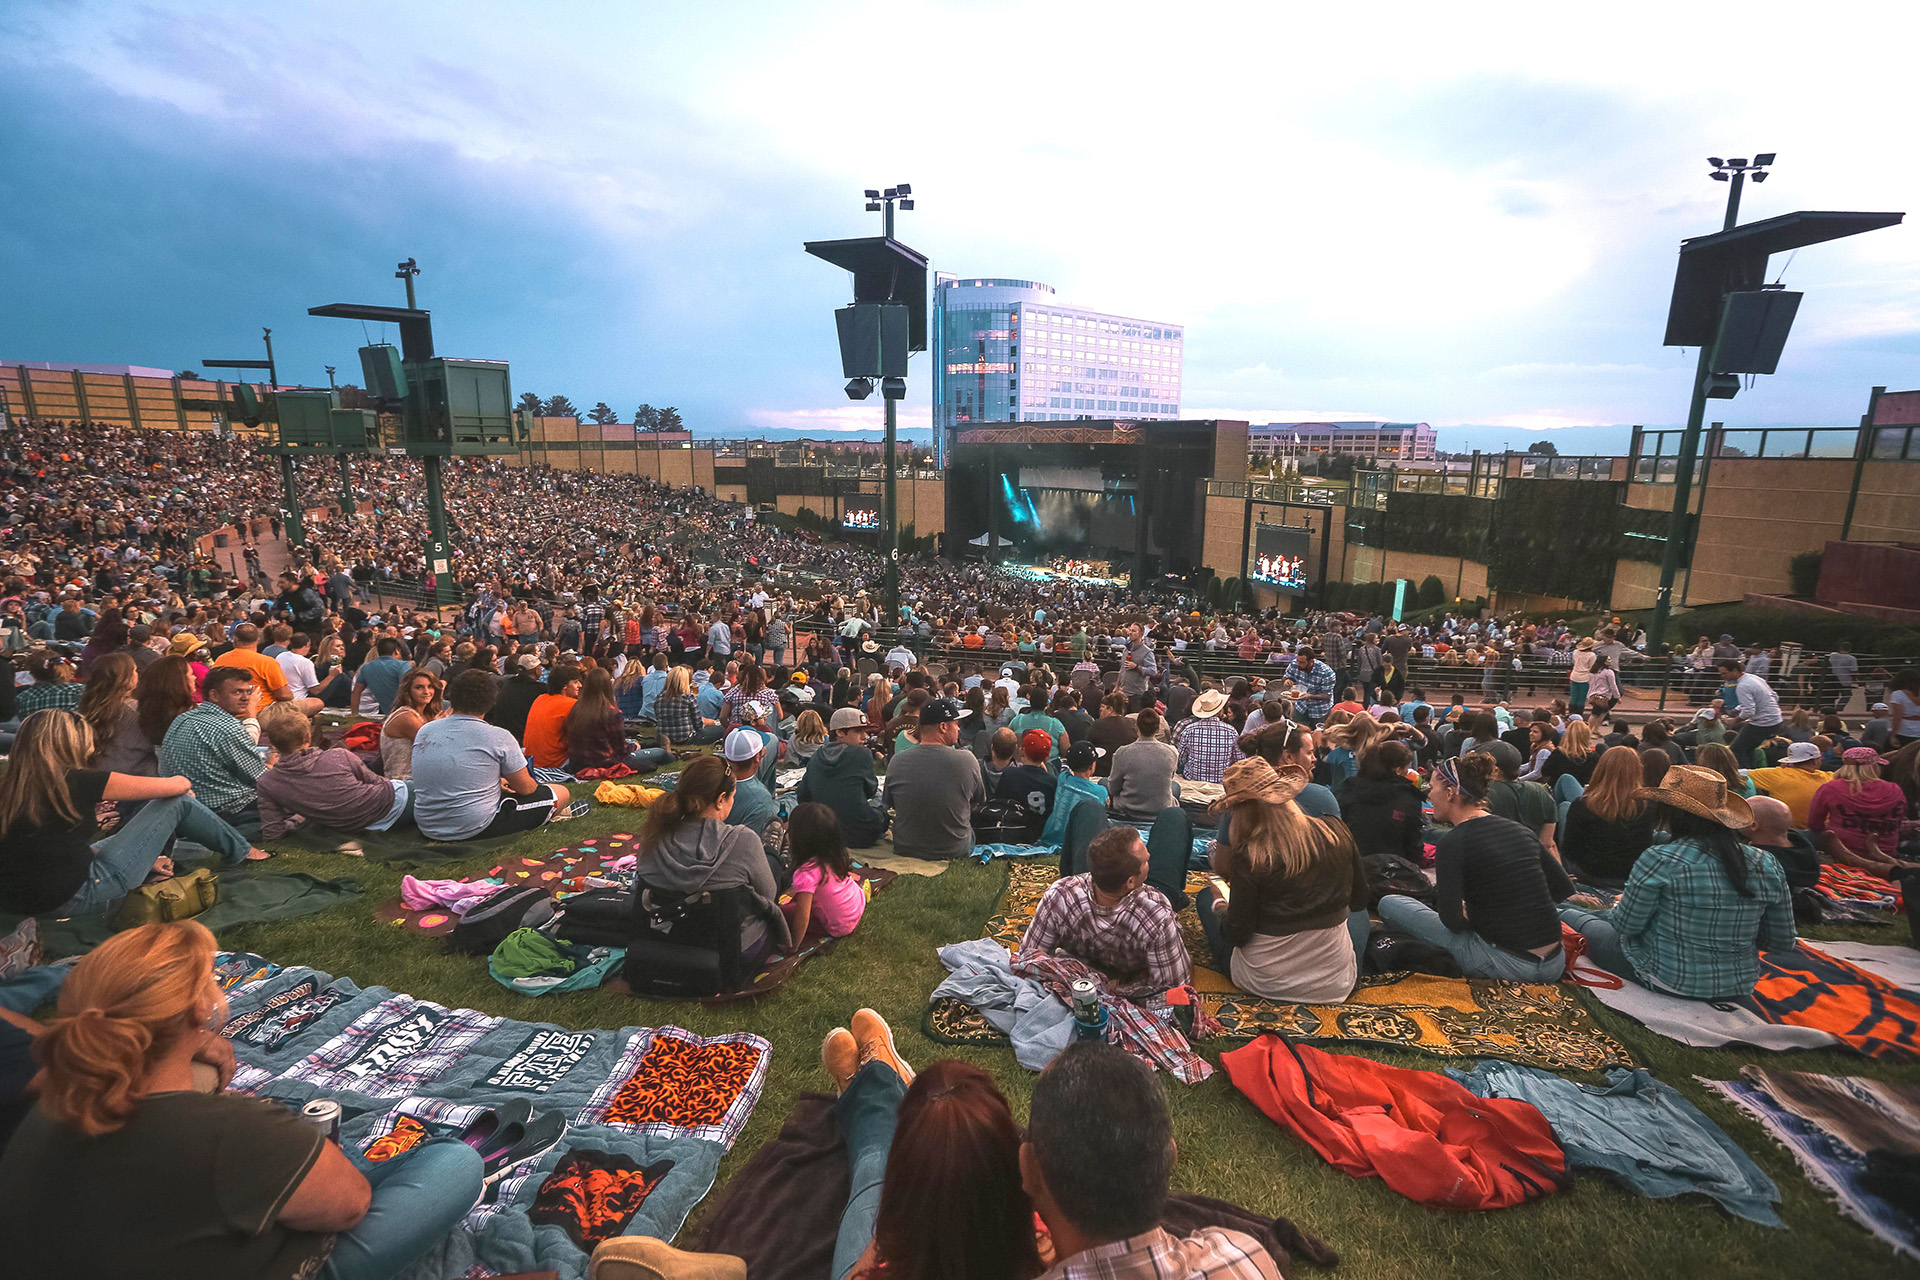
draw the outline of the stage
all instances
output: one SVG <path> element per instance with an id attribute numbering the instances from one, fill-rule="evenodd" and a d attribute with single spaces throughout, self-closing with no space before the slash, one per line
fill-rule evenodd
<path id="1" fill-rule="evenodd" d="M 1123 576 L 1101 576 L 1088 572 L 1074 572 L 1045 565 L 1017 563 L 1004 563 L 999 567 L 1007 575 L 1033 581 L 1051 581 L 1097 587 L 1105 589 L 1129 587 L 1129 580 Z M 1110 575 L 1112 571 L 1111 565 L 1104 565 Z"/>

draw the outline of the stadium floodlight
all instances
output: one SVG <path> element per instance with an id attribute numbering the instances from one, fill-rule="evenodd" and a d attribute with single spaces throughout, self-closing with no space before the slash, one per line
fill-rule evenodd
<path id="1" fill-rule="evenodd" d="M 1774 163 L 1776 158 L 1776 153 L 1760 153 L 1754 157 L 1752 162 L 1754 167 L 1761 168 L 1768 166 Z"/>
<path id="2" fill-rule="evenodd" d="M 880 198 L 880 191 L 877 189 L 866 189 L 864 192 L 864 197 L 869 200 L 876 200 Z"/>
<path id="3" fill-rule="evenodd" d="M 1708 157 L 1708 163 L 1717 169 L 1724 167 L 1726 162 L 1722 158 L 1716 157 Z"/>
<path id="4" fill-rule="evenodd" d="M 1725 182 L 1729 181 L 1730 175 L 1723 170 L 1715 170 L 1710 176 L 1713 180 Z"/>
<path id="5" fill-rule="evenodd" d="M 895 188 L 899 195 L 904 196 L 908 196 L 912 194 L 912 189 L 910 184 L 906 183 L 901 183 Z"/>

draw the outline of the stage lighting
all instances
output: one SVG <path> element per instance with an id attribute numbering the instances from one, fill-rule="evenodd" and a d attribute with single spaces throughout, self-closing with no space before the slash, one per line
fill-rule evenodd
<path id="1" fill-rule="evenodd" d="M 870 378 L 857 377 L 848 381 L 845 387 L 845 391 L 849 399 L 859 401 L 866 399 L 872 392 L 874 388 L 874 380 Z"/>

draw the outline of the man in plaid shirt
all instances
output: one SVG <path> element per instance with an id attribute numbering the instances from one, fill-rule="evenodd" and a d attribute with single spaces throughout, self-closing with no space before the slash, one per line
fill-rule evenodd
<path id="1" fill-rule="evenodd" d="M 15 698 L 16 716 L 21 719 L 35 711 L 48 708 L 76 710 L 85 686 L 71 678 L 72 670 L 65 658 L 50 650 L 33 655 L 26 665 L 35 683 L 18 691 Z"/>
<path id="2" fill-rule="evenodd" d="M 192 782 L 194 797 L 241 833 L 257 839 L 262 828 L 258 808 L 257 780 L 266 770 L 264 760 L 240 718 L 250 714 L 256 689 L 251 673 L 242 667 L 215 666 L 208 674 L 204 701 L 178 716 L 168 729 L 158 751 L 158 766 L 161 776 L 185 776 Z"/>
<path id="3" fill-rule="evenodd" d="M 1111 977 L 1119 994 L 1126 996 L 1155 994 L 1189 983 L 1192 965 L 1172 907 L 1159 890 L 1146 887 L 1149 856 L 1136 828 L 1116 825 L 1095 838 L 1088 849 L 1089 872 L 1057 880 L 1043 896 L 1018 950 L 1022 959 L 1063 954 L 1082 961 Z"/>
<path id="4" fill-rule="evenodd" d="M 1239 735 L 1232 725 L 1218 719 L 1228 700 L 1225 694 L 1217 690 L 1209 690 L 1193 700 L 1190 718 L 1176 730 L 1175 743 L 1178 749 L 1177 771 L 1180 777 L 1186 780 L 1221 783 L 1226 767 L 1241 758 L 1237 745 Z"/>
<path id="5" fill-rule="evenodd" d="M 1331 711 L 1336 678 L 1332 668 L 1319 660 L 1312 646 L 1302 645 L 1284 672 L 1287 679 L 1302 692 L 1296 696 L 1294 711 L 1309 726 L 1319 724 Z"/>
<path id="6" fill-rule="evenodd" d="M 1057 1261 L 1039 1280 L 1282 1280 L 1276 1261 L 1253 1236 L 1213 1226 L 1182 1238 L 1159 1227 L 1177 1154 L 1166 1095 L 1145 1065 L 1120 1048 L 1097 1041 L 1076 1041 L 1043 1071 L 1033 1090 L 1029 1126 L 1018 1159 L 1023 1187 L 1047 1228 Z"/>

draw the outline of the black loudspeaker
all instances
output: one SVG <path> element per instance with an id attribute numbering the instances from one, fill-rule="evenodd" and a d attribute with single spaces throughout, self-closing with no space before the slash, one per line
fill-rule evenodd
<path id="1" fill-rule="evenodd" d="M 1718 337 L 1713 351 L 1710 368 L 1716 374 L 1774 374 L 1803 294 L 1774 289 L 1733 291 L 1726 295 Z"/>
<path id="2" fill-rule="evenodd" d="M 365 387 L 368 394 L 382 401 L 398 401 L 406 396 L 406 383 L 402 367 L 401 352 L 390 344 L 373 344 L 359 349 Z"/>
<path id="3" fill-rule="evenodd" d="M 904 304 L 882 303 L 858 303 L 835 311 L 844 377 L 902 379 L 906 374 L 910 346 L 909 309 Z"/>

